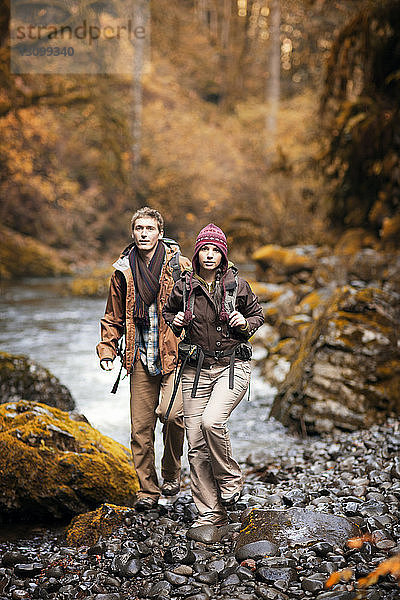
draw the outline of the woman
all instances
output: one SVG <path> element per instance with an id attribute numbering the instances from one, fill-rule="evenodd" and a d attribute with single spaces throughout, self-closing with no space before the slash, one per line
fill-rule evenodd
<path id="1" fill-rule="evenodd" d="M 228 263 L 226 237 L 222 230 L 212 223 L 201 230 L 196 240 L 191 272 L 186 272 L 176 283 L 163 309 L 163 316 L 178 337 L 185 328 L 186 362 L 183 357 L 182 385 L 184 408 L 184 418 L 189 450 L 190 475 L 192 495 L 200 516 L 193 526 L 208 525 L 224 525 L 227 521 L 226 509 L 239 500 L 243 486 L 243 479 L 240 467 L 233 457 L 228 430 L 226 424 L 231 413 L 244 396 L 249 385 L 251 348 L 247 341 L 264 321 L 262 310 L 248 283 L 237 275 L 237 269 Z"/>

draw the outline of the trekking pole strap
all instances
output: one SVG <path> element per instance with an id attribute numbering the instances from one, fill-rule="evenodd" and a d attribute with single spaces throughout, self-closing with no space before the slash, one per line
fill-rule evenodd
<path id="1" fill-rule="evenodd" d="M 170 401 L 166 412 L 164 416 L 164 421 L 167 421 L 169 417 L 171 411 L 176 397 L 182 375 L 182 373 L 187 361 L 187 356 L 181 363 L 180 367 L 178 372 L 178 365 L 176 368 L 176 372 L 175 370 L 176 375 L 174 379 L 174 386 Z"/>
<path id="2" fill-rule="evenodd" d="M 120 382 L 123 366 L 122 362 L 121 365 L 121 366 L 116 380 L 111 391 L 112 395 L 116 393 Z"/>

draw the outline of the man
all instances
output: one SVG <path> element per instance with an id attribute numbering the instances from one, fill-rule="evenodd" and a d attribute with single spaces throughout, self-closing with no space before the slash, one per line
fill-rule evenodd
<path id="1" fill-rule="evenodd" d="M 154 433 L 157 416 L 163 420 L 167 411 L 173 389 L 175 368 L 177 361 L 177 339 L 162 317 L 161 311 L 174 285 L 175 274 L 190 266 L 190 261 L 179 254 L 177 245 L 163 242 L 163 219 L 160 212 L 145 206 L 134 214 L 131 220 L 133 243 L 125 249 L 114 266 L 116 271 L 112 274 L 105 314 L 101 321 L 101 342 L 96 346 L 101 365 L 104 370 L 111 370 L 118 350 L 118 342 L 125 332 L 126 344 L 124 364 L 130 376 L 131 437 L 132 455 L 140 486 L 136 509 L 142 511 L 155 507 L 161 494 L 168 496 L 178 494 L 180 487 L 180 472 L 184 435 L 181 388 L 177 393 L 173 406 L 163 427 L 164 452 L 161 465 L 164 483 L 160 491 L 154 460 Z"/>

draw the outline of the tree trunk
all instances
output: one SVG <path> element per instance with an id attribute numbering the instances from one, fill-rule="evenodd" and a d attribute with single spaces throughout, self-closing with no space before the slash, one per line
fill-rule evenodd
<path id="1" fill-rule="evenodd" d="M 133 5 L 133 28 L 143 27 L 145 33 L 143 37 L 135 37 L 134 44 L 134 48 L 132 82 L 132 126 L 131 130 L 132 136 L 132 172 L 136 173 L 137 169 L 140 164 L 141 156 L 142 134 L 142 106 L 143 102 L 142 93 L 142 82 L 143 74 L 146 62 L 150 62 L 150 0 L 134 0 Z"/>
<path id="2" fill-rule="evenodd" d="M 280 94 L 280 69 L 281 55 L 280 32 L 281 13 L 280 0 L 272 0 L 270 6 L 270 17 L 271 21 L 270 32 L 270 47 L 271 49 L 269 63 L 269 76 L 266 87 L 266 100 L 268 111 L 266 118 L 265 131 L 265 150 L 267 163 L 271 161 L 275 149 L 277 128 L 277 118 L 279 106 Z M 267 5 L 269 0 L 266 0 Z"/>
<path id="3" fill-rule="evenodd" d="M 196 5 L 196 10 L 198 17 L 199 21 L 206 25 L 208 24 L 207 13 L 207 0 L 197 0 Z"/>

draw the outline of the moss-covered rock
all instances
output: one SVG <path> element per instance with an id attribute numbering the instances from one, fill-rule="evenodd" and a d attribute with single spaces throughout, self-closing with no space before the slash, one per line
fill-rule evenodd
<path id="1" fill-rule="evenodd" d="M 354 280 L 369 283 L 373 282 L 379 287 L 389 287 L 398 291 L 400 287 L 400 258 L 398 247 L 393 247 L 393 252 L 383 251 L 378 248 L 376 240 L 362 230 L 349 230 L 340 239 L 334 248 L 309 246 L 297 247 L 282 247 L 274 245 L 267 245 L 260 248 L 252 255 L 257 264 L 257 271 L 258 285 L 265 281 L 267 285 L 280 284 L 290 284 L 295 287 L 306 284 L 313 289 L 335 286 L 351 285 Z M 271 297 L 266 301 L 272 301 Z"/>
<path id="2" fill-rule="evenodd" d="M 361 228 L 349 228 L 340 236 L 335 245 L 334 250 L 334 254 L 337 255 L 352 256 L 364 248 L 374 248 L 378 246 L 378 240 L 370 233 Z"/>
<path id="3" fill-rule="evenodd" d="M 277 298 L 283 293 L 282 286 L 275 284 L 271 284 L 263 282 L 248 280 L 248 282 L 252 290 L 258 297 L 259 301 L 264 302 L 268 302 Z"/>
<path id="4" fill-rule="evenodd" d="M 277 554 L 280 547 L 304 547 L 319 542 L 326 542 L 335 546 L 344 546 L 348 539 L 360 534 L 360 529 L 344 516 L 324 513 L 300 508 L 290 508 L 286 510 L 267 510 L 253 509 L 245 516 L 239 536 L 237 540 L 235 552 L 237 559 L 241 561 L 259 555 L 259 549 L 263 550 L 262 556 L 266 554 L 272 555 Z"/>
<path id="5" fill-rule="evenodd" d="M 308 255 L 299 248 L 287 248 L 275 245 L 266 245 L 256 250 L 253 254 L 252 259 L 258 263 L 264 268 L 271 267 L 276 273 L 288 275 L 288 274 L 297 273 L 304 270 L 313 270 L 315 263 L 313 256 Z"/>
<path id="6" fill-rule="evenodd" d="M 98 541 L 100 537 L 106 537 L 110 535 L 116 527 L 120 526 L 133 512 L 132 508 L 108 504 L 102 504 L 98 509 L 74 517 L 67 529 L 66 534 L 67 543 L 72 546 L 92 546 Z"/>
<path id="7" fill-rule="evenodd" d="M 137 479 L 128 449 L 97 431 L 86 422 L 72 420 L 68 413 L 39 403 L 21 401 L 0 405 L 0 520 L 18 519 L 25 520 L 66 518 L 93 509 L 106 502 L 120 505 L 133 506 L 138 485 Z"/>
<path id="8" fill-rule="evenodd" d="M 369 426 L 373 423 L 382 421 L 390 414 L 398 415 L 400 411 L 400 353 L 399 340 L 400 320 L 397 294 L 374 288 L 357 289 L 350 287 L 338 288 L 335 295 L 324 303 L 324 308 L 320 307 L 314 322 L 308 327 L 300 341 L 297 352 L 285 381 L 281 385 L 272 407 L 270 415 L 288 425 L 305 432 L 325 432 L 336 428 L 350 430 Z M 315 297 L 309 301 L 316 316 Z"/>
<path id="9" fill-rule="evenodd" d="M 55 250 L 30 237 L 11 230 L 3 226 L 0 226 L 0 279 L 10 279 L 30 276 L 37 277 L 43 277 L 70 274 L 71 270 L 67 263 L 61 258 Z"/>
<path id="10" fill-rule="evenodd" d="M 75 407 L 75 403 L 68 388 L 60 383 L 60 381 L 48 370 L 39 364 L 23 355 L 14 355 L 0 351 L 0 404 L 12 401 L 26 400 L 36 402 L 40 402 L 64 410 L 73 410 Z"/>
<path id="11" fill-rule="evenodd" d="M 104 297 L 107 295 L 112 269 L 108 268 L 95 268 L 90 273 L 85 276 L 78 276 L 73 278 L 68 287 L 70 293 L 75 296 L 94 297 Z"/>

